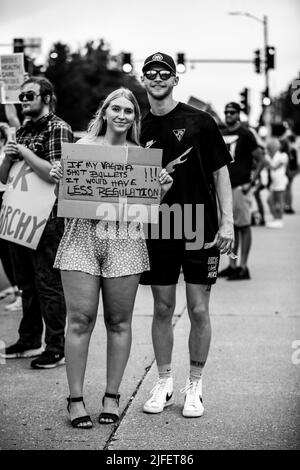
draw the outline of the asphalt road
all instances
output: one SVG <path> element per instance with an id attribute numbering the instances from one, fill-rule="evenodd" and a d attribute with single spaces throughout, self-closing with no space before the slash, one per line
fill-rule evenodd
<path id="1" fill-rule="evenodd" d="M 220 278 L 211 294 L 211 315 L 213 335 L 210 352 L 203 379 L 203 393 L 205 412 L 202 418 L 188 419 L 181 416 L 183 396 L 180 392 L 188 372 L 188 352 L 187 343 L 189 324 L 186 310 L 183 280 L 178 285 L 177 306 L 174 318 L 175 343 L 173 361 L 175 388 L 175 404 L 159 415 L 147 415 L 142 412 L 142 406 L 156 379 L 156 369 L 151 341 L 152 296 L 149 287 L 140 286 L 134 311 L 132 351 L 120 391 L 122 416 L 118 427 L 97 424 L 105 382 L 105 361 L 106 341 L 101 306 L 90 348 L 85 387 L 85 403 L 96 425 L 90 430 L 76 430 L 70 426 L 66 409 L 67 384 L 64 366 L 48 371 L 30 370 L 30 359 L 0 361 L 0 449 L 68 449 L 125 451 L 129 450 L 172 450 L 245 449 L 258 450 L 265 449 L 288 450 L 300 448 L 300 247 L 300 176 L 294 182 L 296 215 L 285 215 L 285 227 L 281 230 L 253 227 L 253 244 L 249 262 L 252 280 L 229 282 Z M 9 345 L 17 339 L 17 329 L 21 313 L 3 310 L 9 299 L 0 301 L 1 342 Z M 220 267 L 226 266 L 227 260 L 223 255 Z"/>

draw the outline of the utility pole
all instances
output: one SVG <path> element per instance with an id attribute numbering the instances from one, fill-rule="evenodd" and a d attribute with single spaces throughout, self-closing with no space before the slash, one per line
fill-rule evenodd
<path id="1" fill-rule="evenodd" d="M 267 62 L 267 57 L 268 37 L 268 19 L 266 15 L 264 15 L 263 18 L 264 41 L 264 47 L 265 61 L 264 65 L 265 81 L 265 96 L 268 97 L 269 97 L 269 75 L 268 70 L 269 70 Z"/>
<path id="2" fill-rule="evenodd" d="M 275 48 L 269 47 L 268 42 L 268 19 L 267 15 L 263 15 L 263 18 L 258 17 L 247 12 L 239 12 L 229 12 L 230 15 L 245 16 L 253 19 L 263 25 L 263 30 L 264 62 L 264 71 L 265 85 L 264 90 L 262 94 L 262 112 L 266 125 L 270 124 L 271 116 L 271 112 L 268 106 L 271 104 L 269 84 L 269 69 L 274 67 L 274 60 Z M 255 56 L 254 63 L 256 68 L 256 72 L 260 73 L 258 65 L 259 63 L 260 65 L 259 50 L 255 50 Z M 270 52 L 272 55 L 272 63 L 270 63 Z"/>
<path id="3" fill-rule="evenodd" d="M 258 17 L 247 12 L 241 12 L 237 11 L 239 12 L 229 12 L 230 15 L 241 16 L 245 16 L 251 18 L 255 20 L 263 25 L 263 40 L 264 62 L 264 66 L 265 86 L 264 95 L 265 97 L 269 97 L 269 75 L 268 70 L 269 70 L 267 62 L 268 40 L 268 19 L 267 15 L 264 15 L 262 19 Z"/>

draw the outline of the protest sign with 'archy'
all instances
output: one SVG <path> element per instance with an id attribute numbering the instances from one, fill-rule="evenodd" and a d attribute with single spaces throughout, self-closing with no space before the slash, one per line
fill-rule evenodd
<path id="1" fill-rule="evenodd" d="M 81 218 L 127 221 L 137 220 L 144 222 L 157 223 L 161 192 L 158 178 L 161 170 L 162 150 L 158 149 L 145 149 L 138 147 L 104 146 L 79 144 L 70 144 L 64 143 L 62 147 L 63 178 L 60 185 L 58 209 L 58 216 Z"/>
<path id="2" fill-rule="evenodd" d="M 18 96 L 20 87 L 24 80 L 24 53 L 15 53 L 13 54 L 0 55 L 0 85 L 1 103 L 5 104 L 8 103 L 19 103 L 19 99 Z"/>
<path id="3" fill-rule="evenodd" d="M 33 249 L 36 249 L 54 204 L 56 198 L 55 191 L 56 184 L 51 184 L 43 180 L 37 175 L 33 171 L 23 160 L 14 164 L 10 171 L 0 213 L 0 237 L 15 243 L 23 245 Z"/>

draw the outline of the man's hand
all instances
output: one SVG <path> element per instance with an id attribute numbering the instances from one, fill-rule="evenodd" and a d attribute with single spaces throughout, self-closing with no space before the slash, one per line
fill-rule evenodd
<path id="1" fill-rule="evenodd" d="M 227 254 L 233 256 L 231 254 L 234 247 L 234 232 L 233 221 L 232 198 L 232 191 L 227 166 L 223 166 L 218 170 L 213 173 L 218 201 L 219 203 L 221 217 L 220 218 L 220 226 L 213 242 L 205 244 L 203 248 L 209 248 L 214 245 L 219 249 L 221 254 Z"/>
<path id="2" fill-rule="evenodd" d="M 5 158 L 6 157 L 11 160 L 12 164 L 13 163 L 22 159 L 23 158 L 20 152 L 20 145 L 13 141 L 9 141 L 5 147 L 4 150 L 5 154 Z"/>
<path id="3" fill-rule="evenodd" d="M 221 224 L 218 231 L 216 236 L 217 238 L 216 242 L 216 246 L 220 249 L 220 253 L 223 254 L 231 254 L 234 246 L 234 230 L 233 223 L 231 222 L 226 221 L 226 222 L 221 223 Z"/>
<path id="4" fill-rule="evenodd" d="M 249 193 L 249 192 L 253 186 L 251 182 L 249 183 L 243 184 L 242 186 L 242 190 L 243 194 L 245 194 Z"/>
<path id="5" fill-rule="evenodd" d="M 162 169 L 159 175 L 159 182 L 161 186 L 162 194 L 162 196 L 166 194 L 166 193 L 171 187 L 173 183 L 173 178 L 171 177 L 166 169 Z"/>
<path id="6" fill-rule="evenodd" d="M 217 233 L 214 239 L 211 243 L 206 243 L 204 246 L 204 250 L 215 246 L 219 249 L 221 254 L 225 254 L 229 255 L 232 253 L 234 246 L 234 232 L 233 223 L 227 221 L 222 223 L 221 224 Z"/>
<path id="7" fill-rule="evenodd" d="M 248 183 L 242 185 L 242 191 L 244 195 L 251 193 L 254 193 L 256 191 L 260 184 L 260 181 L 258 180 L 256 181 L 252 181 Z"/>

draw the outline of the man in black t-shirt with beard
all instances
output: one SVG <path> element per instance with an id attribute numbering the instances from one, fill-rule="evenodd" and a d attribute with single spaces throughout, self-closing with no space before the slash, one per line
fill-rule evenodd
<path id="1" fill-rule="evenodd" d="M 159 377 L 150 397 L 144 405 L 144 411 L 150 413 L 159 413 L 167 406 L 173 403 L 173 382 L 171 371 L 173 336 L 172 318 L 175 307 L 176 286 L 181 268 L 186 282 L 187 307 L 191 323 L 191 329 L 189 338 L 190 370 L 185 389 L 185 401 L 183 411 L 184 417 L 197 417 L 202 415 L 204 411 L 202 399 L 202 373 L 208 354 L 211 336 L 211 330 L 209 313 L 210 286 L 216 282 L 220 253 L 230 254 L 233 248 L 234 239 L 231 189 L 227 166 L 231 158 L 222 137 L 214 120 L 210 115 L 185 104 L 175 101 L 173 97 L 173 89 L 178 82 L 174 60 L 168 54 L 157 53 L 148 57 L 144 63 L 142 81 L 145 86 L 151 108 L 143 120 L 141 142 L 146 147 L 163 149 L 162 165 L 173 178 L 173 185 L 164 198 L 161 210 L 159 237 L 153 237 L 148 233 L 147 245 L 149 253 L 151 271 L 142 274 L 141 283 L 151 285 L 154 299 L 154 314 L 152 328 L 152 336 Z M 175 208 L 175 221 L 169 232 L 166 228 L 166 215 L 169 208 Z M 218 221 L 218 209 L 216 199 L 218 199 L 220 221 Z M 203 215 L 200 224 L 198 215 Z M 182 233 L 178 236 L 178 228 Z"/>
<path id="2" fill-rule="evenodd" d="M 240 113 L 241 109 L 239 104 L 235 102 L 229 102 L 225 108 L 225 119 L 227 128 L 222 131 L 223 136 L 233 160 L 228 168 L 233 192 L 233 211 L 235 235 L 235 242 L 234 253 L 237 254 L 240 245 L 241 251 L 240 266 L 236 266 L 236 260 L 231 259 L 228 267 L 218 273 L 220 277 L 227 277 L 227 280 L 246 280 L 250 279 L 250 275 L 247 263 L 251 246 L 251 208 L 253 195 L 250 190 L 252 182 L 254 183 L 262 167 L 263 161 L 263 152 L 259 147 L 253 133 L 240 123 Z"/>

